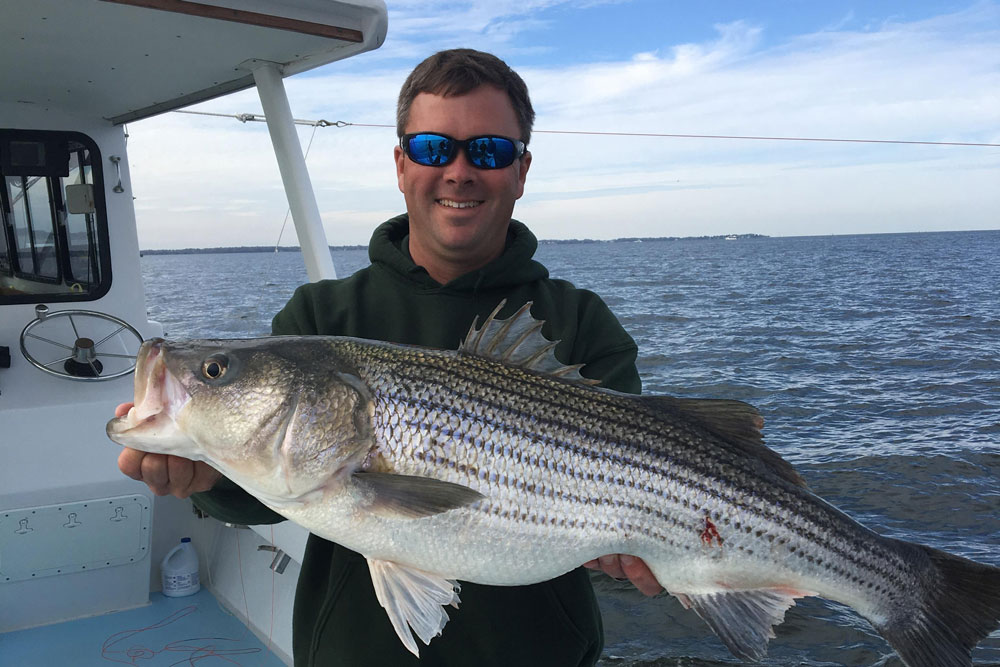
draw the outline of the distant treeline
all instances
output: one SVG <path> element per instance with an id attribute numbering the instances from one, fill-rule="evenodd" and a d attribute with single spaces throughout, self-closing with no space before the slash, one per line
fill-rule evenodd
<path id="1" fill-rule="evenodd" d="M 191 254 L 249 253 L 290 252 L 297 253 L 301 251 L 299 246 L 280 246 L 276 248 L 272 246 L 230 246 L 226 247 L 196 248 L 170 249 L 155 249 L 141 250 L 140 255 L 168 255 Z M 364 249 L 368 246 L 330 246 L 330 248 L 339 250 L 350 249 Z"/>
<path id="2" fill-rule="evenodd" d="M 272 246 L 229 246 L 225 247 L 169 249 L 150 249 L 141 251 L 140 255 L 210 254 L 231 253 L 296 252 L 300 252 L 300 246 L 280 246 L 276 248 Z M 540 240 L 539 244 L 570 244 L 593 243 L 645 242 L 656 241 L 704 240 L 743 239 L 769 238 L 765 235 L 757 234 L 739 234 L 735 235 L 721 235 L 690 237 L 629 237 L 610 240 L 586 239 L 546 240 Z M 345 246 L 330 246 L 330 250 L 366 249 L 367 245 L 347 245 Z"/>
<path id="3" fill-rule="evenodd" d="M 635 242 L 675 241 L 706 240 L 721 240 L 728 239 L 732 240 L 745 239 L 768 238 L 768 235 L 756 234 L 751 233 L 749 234 L 711 235 L 702 236 L 672 237 L 624 237 L 611 240 L 589 239 L 545 240 L 540 240 L 539 244 L 564 244 L 587 243 L 612 243 Z"/>

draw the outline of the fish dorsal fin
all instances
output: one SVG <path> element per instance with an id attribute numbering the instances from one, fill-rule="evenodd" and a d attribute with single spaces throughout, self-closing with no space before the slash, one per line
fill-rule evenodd
<path id="1" fill-rule="evenodd" d="M 768 640 L 775 636 L 772 627 L 782 622 L 786 610 L 794 605 L 794 599 L 808 594 L 804 592 L 769 589 L 731 591 L 694 595 L 674 594 L 684 606 L 694 610 L 709 626 L 735 656 L 744 660 L 761 661 L 766 657 Z"/>
<path id="2" fill-rule="evenodd" d="M 540 333 L 544 322 L 531 317 L 530 310 L 533 302 L 529 301 L 508 319 L 498 319 L 497 316 L 506 303 L 503 299 L 489 316 L 481 327 L 477 327 L 478 317 L 474 320 L 466 337 L 458 348 L 460 352 L 497 360 L 510 365 L 541 372 L 590 385 L 599 384 L 598 380 L 584 378 L 578 371 L 584 364 L 564 365 L 555 358 L 554 349 L 559 341 L 550 341 Z"/>
<path id="3" fill-rule="evenodd" d="M 805 487 L 805 482 L 795 469 L 777 453 L 764 445 L 761 433 L 764 421 L 755 407 L 741 401 L 722 399 L 685 399 L 668 396 L 649 395 L 641 398 L 656 411 L 664 411 L 684 417 L 720 437 L 752 460 L 760 462 L 780 477 L 798 486 Z"/>
<path id="4" fill-rule="evenodd" d="M 385 610 L 398 637 L 410 652 L 419 658 L 419 649 L 411 632 L 415 632 L 425 645 L 441 633 L 449 618 L 443 605 L 450 605 L 457 608 L 460 601 L 458 594 L 460 587 L 457 581 L 450 580 L 435 574 L 389 561 L 366 558 L 378 602 Z"/>

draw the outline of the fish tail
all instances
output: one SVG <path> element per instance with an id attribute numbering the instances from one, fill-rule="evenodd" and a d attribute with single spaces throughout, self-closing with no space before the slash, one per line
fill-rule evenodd
<path id="1" fill-rule="evenodd" d="M 915 608 L 902 609 L 883 625 L 874 625 L 896 651 L 908 667 L 968 667 L 972 666 L 971 649 L 1000 625 L 1000 568 L 978 563 L 921 545 L 906 544 L 907 549 L 919 549 L 930 562 L 930 569 L 922 576 L 923 592 Z"/>

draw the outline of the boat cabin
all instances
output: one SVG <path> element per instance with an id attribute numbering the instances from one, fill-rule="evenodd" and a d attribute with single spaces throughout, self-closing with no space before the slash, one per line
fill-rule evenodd
<path id="1" fill-rule="evenodd" d="M 186 535 L 199 549 L 203 584 L 260 636 L 272 632 L 274 653 L 290 664 L 290 614 L 297 567 L 306 534 L 295 526 L 257 527 L 260 534 L 195 515 L 189 501 L 154 497 L 145 485 L 122 476 L 117 467 L 119 448 L 104 435 L 116 405 L 132 398 L 134 356 L 142 340 L 162 334 L 162 327 L 147 318 L 124 125 L 253 86 L 259 91 L 311 280 L 332 276 L 332 265 L 281 79 L 381 46 L 388 26 L 383 0 L 32 0 L 5 4 L 0 11 L 0 195 L 0 655 L 6 633 L 148 605 L 160 585 L 159 561 Z M 269 631 L 272 609 L 277 615 L 276 628 Z"/>

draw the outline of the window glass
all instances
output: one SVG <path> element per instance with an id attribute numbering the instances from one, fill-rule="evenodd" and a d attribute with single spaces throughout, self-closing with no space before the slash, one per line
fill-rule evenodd
<path id="1" fill-rule="evenodd" d="M 14 269 L 12 261 L 12 254 L 5 230 L 6 225 L 3 225 L 4 228 L 0 228 L 0 278 L 9 279 L 13 274 Z M 7 184 L 4 179 L 0 181 L 0 188 L 7 189 Z"/>
<path id="2" fill-rule="evenodd" d="M 108 252 L 108 229 L 99 151 L 92 140 L 80 133 L 0 130 L 0 211 L 2 218 L 0 229 L 0 304 L 44 301 L 75 301 L 96 299 L 105 294 L 110 286 L 110 260 Z M 67 187 L 72 190 L 73 205 L 68 202 Z"/>
<path id="3" fill-rule="evenodd" d="M 52 211 L 52 203 L 48 187 L 50 179 L 44 178 L 26 178 L 27 188 L 28 219 L 29 225 L 28 232 L 31 254 L 33 261 L 31 268 L 27 272 L 41 280 L 48 281 L 58 281 L 59 277 L 56 244 L 56 233 Z"/>
<path id="4" fill-rule="evenodd" d="M 69 260 L 69 277 L 75 284 L 90 285 L 99 281 L 98 239 L 94 213 L 70 213 L 67 207 L 66 226 Z M 86 160 L 88 155 L 83 151 L 77 151 L 70 155 L 70 176 L 61 180 L 64 186 L 91 183 L 91 166 L 85 163 L 81 169 L 80 162 Z"/>

